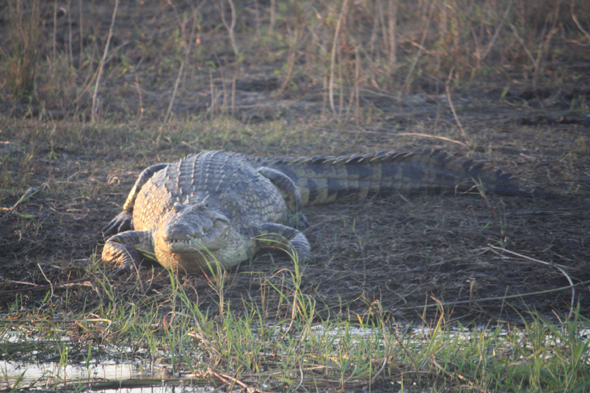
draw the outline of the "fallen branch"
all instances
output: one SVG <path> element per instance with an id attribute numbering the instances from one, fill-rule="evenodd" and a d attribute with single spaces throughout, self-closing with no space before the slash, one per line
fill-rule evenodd
<path id="1" fill-rule="evenodd" d="M 64 283 L 60 283 L 51 285 L 38 285 L 33 287 L 27 288 L 23 288 L 10 290 L 0 291 L 0 296 L 9 294 L 40 290 L 53 289 L 70 286 L 77 285 L 92 285 L 90 284 L 86 284 L 85 282 L 89 281 L 88 277 L 83 278 L 70 281 Z M 80 284 L 79 283 L 84 281 L 84 283 Z"/>
<path id="2" fill-rule="evenodd" d="M 246 392 L 250 393 L 251 391 L 252 393 L 257 392 L 264 393 L 264 391 L 262 391 L 256 388 L 253 388 L 241 381 L 237 379 L 226 374 L 218 373 L 214 371 L 210 368 L 208 368 L 208 373 L 213 376 L 219 379 L 224 383 L 229 384 L 230 381 L 233 384 L 237 384 L 244 388 Z"/>
<path id="3" fill-rule="evenodd" d="M 411 306 L 403 307 L 395 309 L 396 311 L 411 310 L 413 309 L 428 308 L 444 306 L 444 307 L 449 306 L 464 304 L 478 303 L 482 302 L 493 301 L 503 301 L 509 299 L 521 298 L 531 296 L 539 295 L 543 295 L 549 293 L 557 292 L 570 289 L 581 286 L 590 284 L 590 280 L 589 280 L 575 284 L 548 290 L 531 292 L 520 294 L 505 296 L 484 298 L 480 299 L 476 299 L 461 301 L 423 305 L 424 306 Z"/>
<path id="4" fill-rule="evenodd" d="M 534 262 L 546 265 L 551 266 L 559 270 L 567 279 L 570 284 L 572 291 L 571 301 L 570 308 L 570 312 L 568 316 L 568 319 L 572 317 L 574 308 L 575 294 L 575 286 L 573 282 L 567 273 L 560 267 L 558 265 L 543 261 L 530 257 L 508 250 L 504 248 L 498 247 L 491 245 L 487 245 L 494 249 L 502 251 Z"/>

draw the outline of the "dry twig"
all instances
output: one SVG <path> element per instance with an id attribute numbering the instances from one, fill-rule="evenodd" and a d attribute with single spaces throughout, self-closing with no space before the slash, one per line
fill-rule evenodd
<path id="1" fill-rule="evenodd" d="M 505 296 L 492 297 L 459 301 L 440 303 L 444 306 L 449 306 L 465 304 L 478 303 L 492 301 L 504 301 L 508 299 L 518 299 L 531 296 L 540 295 L 545 295 L 549 293 L 558 292 L 590 284 L 590 280 L 585 281 L 576 284 L 552 289 L 548 290 L 528 292 L 520 294 Z M 438 307 L 441 306 L 437 303 L 435 304 L 428 304 L 417 306 L 413 306 L 401 307 L 394 310 L 396 311 L 413 310 L 417 309 Z"/>
<path id="2" fill-rule="evenodd" d="M 450 89 L 449 85 L 452 78 L 453 73 L 454 69 L 452 69 L 447 80 L 446 85 L 445 83 L 446 94 L 449 106 L 453 114 L 455 121 L 456 121 L 465 141 L 466 143 L 467 141 L 467 136 L 457 115 L 451 98 Z M 465 142 L 465 146 L 469 146 L 466 144 Z"/>
<path id="3" fill-rule="evenodd" d="M 210 375 L 215 377 L 228 385 L 230 381 L 232 385 L 238 384 L 236 385 L 239 385 L 246 390 L 245 391 L 249 393 L 252 392 L 252 393 L 257 392 L 263 393 L 265 392 L 255 388 L 254 388 L 235 378 L 226 374 L 219 373 L 214 371 L 210 368 L 208 368 L 208 372 Z"/>
<path id="4" fill-rule="evenodd" d="M 43 272 L 44 278 L 51 284 L 47 285 L 37 285 L 32 283 L 16 282 L 17 283 L 29 285 L 33 285 L 32 287 L 15 289 L 9 290 L 0 291 L 0 296 L 4 295 L 27 292 L 50 289 L 55 289 L 63 287 L 70 287 L 75 285 L 86 286 L 92 286 L 89 281 L 88 277 L 83 278 L 69 281 L 68 282 L 53 284 L 47 279 Z"/>
<path id="5" fill-rule="evenodd" d="M 513 24 L 509 24 L 512 29 L 515 36 L 521 45 L 524 49 L 536 70 L 537 64 L 533 56 L 527 47 L 523 40 L 518 33 L 517 29 L 516 28 Z"/>
<path id="6" fill-rule="evenodd" d="M 228 24 L 225 17 L 224 6 L 224 0 L 221 0 L 220 5 L 222 21 L 227 30 L 230 37 L 231 44 L 235 54 L 239 63 L 240 58 L 240 54 L 235 40 L 235 34 L 234 32 L 236 24 L 236 12 L 233 0 L 226 0 L 229 2 L 231 11 L 231 24 Z"/>
<path id="7" fill-rule="evenodd" d="M 571 0 L 570 6 L 572 19 L 573 19 L 575 23 L 578 28 L 584 35 L 588 40 L 590 44 L 590 33 L 583 28 L 579 22 L 578 19 L 574 13 L 574 0 Z"/>
<path id="8" fill-rule="evenodd" d="M 513 1 L 511 0 L 503 16 L 503 18 L 500 24 L 497 28 L 485 51 L 484 52 L 478 60 L 482 61 L 486 58 L 493 46 L 505 22 L 512 7 Z"/>

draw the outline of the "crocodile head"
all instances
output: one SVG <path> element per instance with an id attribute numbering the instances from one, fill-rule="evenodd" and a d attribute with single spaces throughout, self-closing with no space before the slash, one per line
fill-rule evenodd
<path id="1" fill-rule="evenodd" d="M 231 227 L 229 219 L 223 214 L 209 207 L 204 203 L 186 205 L 177 201 L 165 215 L 154 230 L 153 234 L 156 256 L 158 260 L 164 267 L 171 268 L 176 271 L 183 271 L 188 273 L 201 272 L 211 263 L 216 263 L 217 253 L 228 247 L 231 240 Z"/>

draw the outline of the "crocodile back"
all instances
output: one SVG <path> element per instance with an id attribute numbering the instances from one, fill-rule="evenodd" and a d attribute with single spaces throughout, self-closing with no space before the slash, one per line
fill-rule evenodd
<path id="1" fill-rule="evenodd" d="M 133 211 L 133 223 L 135 230 L 149 230 L 157 226 L 162 217 L 178 202 L 188 206 L 203 203 L 227 216 L 237 228 L 253 227 L 265 222 L 284 222 L 287 210 L 283 197 L 267 178 L 259 174 L 251 163 L 241 155 L 222 151 L 205 151 L 198 154 L 193 154 L 171 164 L 154 174 L 139 191 Z"/>

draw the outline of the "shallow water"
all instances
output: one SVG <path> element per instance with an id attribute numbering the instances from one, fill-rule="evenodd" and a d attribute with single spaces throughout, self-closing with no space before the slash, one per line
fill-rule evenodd
<path id="1" fill-rule="evenodd" d="M 138 360 L 124 361 L 107 359 L 91 359 L 87 362 L 75 363 L 64 365 L 57 361 L 22 361 L 0 360 L 0 390 L 23 389 L 58 389 L 69 387 L 79 390 L 138 393 L 143 392 L 195 392 L 204 393 L 216 390 L 210 379 L 198 379 L 188 373 L 172 374 L 172 368 L 154 361 Z M 320 325 L 311 327 L 312 333 L 329 338 L 337 344 L 344 336 L 348 336 L 347 340 L 358 341 L 367 339 L 378 333 L 374 329 L 351 326 L 326 329 Z M 32 354 L 38 352 L 28 346 L 52 343 L 69 343 L 69 339 L 64 337 L 61 341 L 42 341 L 28 335 L 25 341 L 21 334 L 7 333 L 1 338 L 5 345 L 24 347 Z M 426 342 L 431 334 L 438 334 L 436 330 L 426 327 L 415 327 L 405 331 L 412 336 L 411 341 Z M 473 337 L 474 331 L 458 329 L 449 335 L 460 340 L 468 340 Z M 582 336 L 590 336 L 590 329 L 583 329 L 578 333 Z M 121 355 L 125 352 L 125 348 L 116 348 Z M 503 330 L 498 336 L 503 336 L 509 333 Z M 555 338 L 555 346 L 561 342 Z M 479 332 L 487 331 L 482 327 Z"/>
<path id="2" fill-rule="evenodd" d="M 98 363 L 86 365 L 61 365 L 57 362 L 35 363 L 0 361 L 0 389 L 11 389 L 16 386 L 21 389 L 29 387 L 51 389 L 74 385 L 95 391 L 111 391 L 115 389 L 120 392 L 138 393 L 143 392 L 210 392 L 215 388 L 205 385 L 208 381 L 198 381 L 185 376 L 173 376 L 164 368 L 143 364 L 139 362 L 131 363 L 126 363 L 111 361 L 102 361 Z"/>

